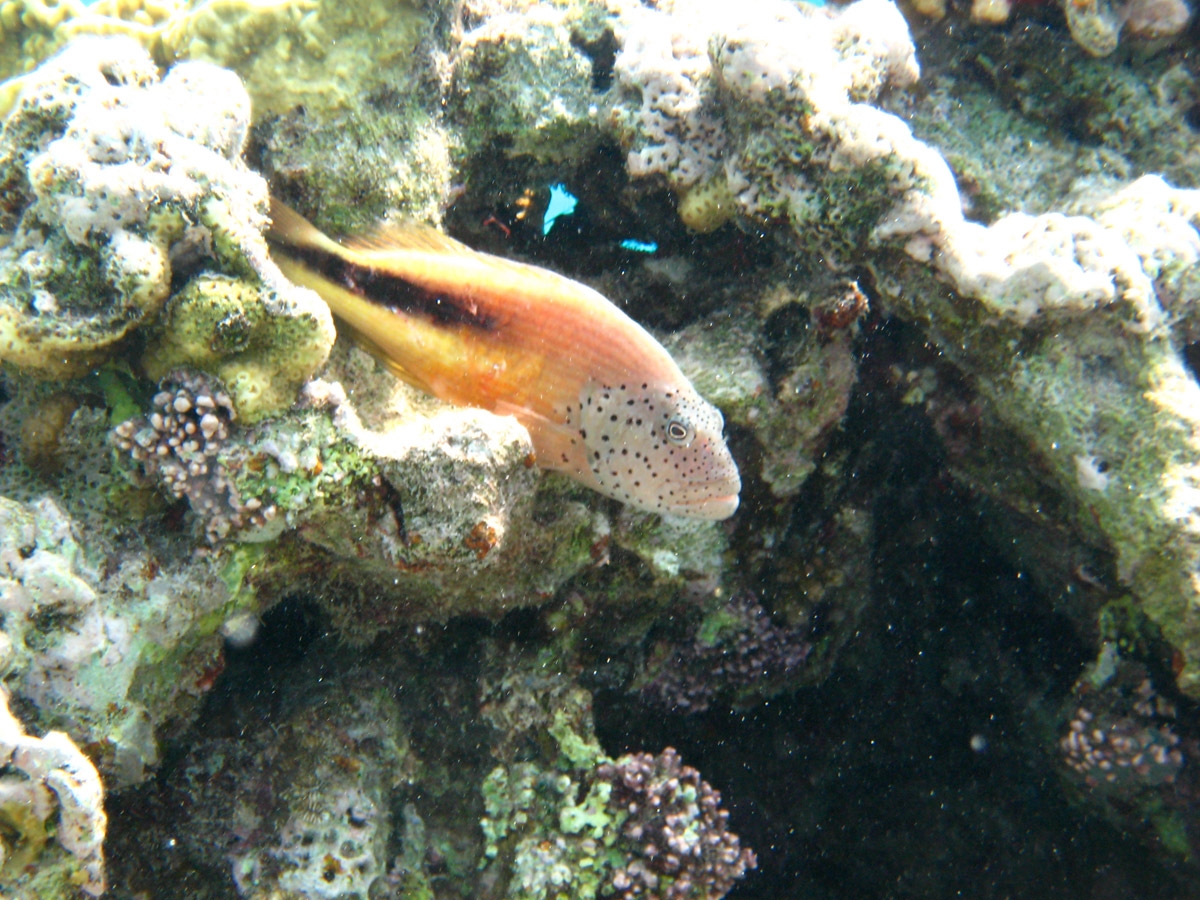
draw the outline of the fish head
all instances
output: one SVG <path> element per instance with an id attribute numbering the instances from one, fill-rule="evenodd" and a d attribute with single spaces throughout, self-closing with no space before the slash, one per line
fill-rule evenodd
<path id="1" fill-rule="evenodd" d="M 610 384 L 591 382 L 581 392 L 579 426 L 591 471 L 601 491 L 641 510 L 717 521 L 729 517 L 736 511 L 741 483 L 737 468 L 723 437 L 723 416 L 689 385 L 633 381 Z"/>

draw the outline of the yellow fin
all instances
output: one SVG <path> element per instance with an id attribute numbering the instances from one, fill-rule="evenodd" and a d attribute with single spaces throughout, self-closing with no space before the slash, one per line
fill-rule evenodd
<path id="1" fill-rule="evenodd" d="M 413 221 L 404 221 L 384 224 L 363 235 L 347 238 L 342 246 L 351 253 L 384 253 L 400 250 L 417 250 L 426 252 L 458 255 L 467 254 L 476 255 L 475 251 L 429 225 Z"/>
<path id="2" fill-rule="evenodd" d="M 417 376 L 400 362 L 392 357 L 385 349 L 357 328 L 347 325 L 347 329 L 355 341 L 393 375 L 413 387 L 431 395 L 436 395 L 431 385 L 425 380 Z M 396 324 L 400 327 L 404 327 L 406 323 L 402 320 L 398 320 Z"/>

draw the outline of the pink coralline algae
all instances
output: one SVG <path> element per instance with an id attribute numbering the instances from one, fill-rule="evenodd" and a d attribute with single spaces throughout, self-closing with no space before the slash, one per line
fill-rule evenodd
<path id="1" fill-rule="evenodd" d="M 613 785 L 609 806 L 628 815 L 621 828 L 622 836 L 639 851 L 609 875 L 607 895 L 623 900 L 715 900 L 725 895 L 747 870 L 758 866 L 753 850 L 741 847 L 738 836 L 727 829 L 728 812 L 720 808 L 721 794 L 700 778 L 697 769 L 682 765 L 675 749 L 667 748 L 658 756 L 642 753 L 628 755 L 597 767 L 597 778 Z"/>
<path id="2" fill-rule="evenodd" d="M 128 420 L 114 429 L 114 443 L 141 464 L 146 476 L 156 479 L 176 499 L 187 498 L 193 511 L 202 519 L 207 540 L 212 544 L 245 527 L 261 527 L 276 516 L 276 508 L 253 497 L 243 502 L 226 469 L 218 457 L 236 415 L 231 399 L 215 379 L 196 373 L 175 372 L 164 378 L 152 402 L 152 410 L 145 417 Z"/>
<path id="3" fill-rule="evenodd" d="M 692 627 L 682 642 L 670 645 L 647 665 L 655 672 L 643 688 L 646 694 L 665 705 L 688 712 L 703 712 L 720 695 L 734 695 L 784 679 L 805 663 L 812 649 L 808 636 L 808 627 L 784 628 L 775 624 L 753 594 L 747 592 L 733 596 L 719 614 L 726 619 L 715 637 L 704 633 L 703 622 Z"/>

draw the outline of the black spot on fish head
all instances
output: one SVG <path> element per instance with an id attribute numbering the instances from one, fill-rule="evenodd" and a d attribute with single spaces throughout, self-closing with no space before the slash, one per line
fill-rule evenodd
<path id="1" fill-rule="evenodd" d="M 722 413 L 698 395 L 690 384 L 658 384 L 631 379 L 629 384 L 589 384 L 581 395 L 578 428 L 587 450 L 593 476 L 602 492 L 645 510 L 700 518 L 723 519 L 735 511 L 741 481 L 734 461 L 724 441 Z"/>

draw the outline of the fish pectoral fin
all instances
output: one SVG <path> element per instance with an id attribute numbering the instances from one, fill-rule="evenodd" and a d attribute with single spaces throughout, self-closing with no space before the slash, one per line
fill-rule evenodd
<path id="1" fill-rule="evenodd" d="M 358 330 L 347 325 L 346 329 L 356 343 L 393 375 L 411 386 L 428 394 L 436 395 L 431 385 L 393 358 L 382 347 Z"/>
<path id="2" fill-rule="evenodd" d="M 560 471 L 579 476 L 590 474 L 586 461 L 586 453 L 577 430 L 525 407 L 502 400 L 497 400 L 491 409 L 496 415 L 512 415 L 525 427 L 529 434 L 534 447 L 537 466 L 542 469 Z"/>
<path id="3" fill-rule="evenodd" d="M 510 415 L 516 418 L 528 428 L 532 425 L 542 428 L 552 429 L 556 428 L 566 430 L 564 426 L 529 408 L 503 399 L 496 399 L 491 411 L 500 416 Z"/>

